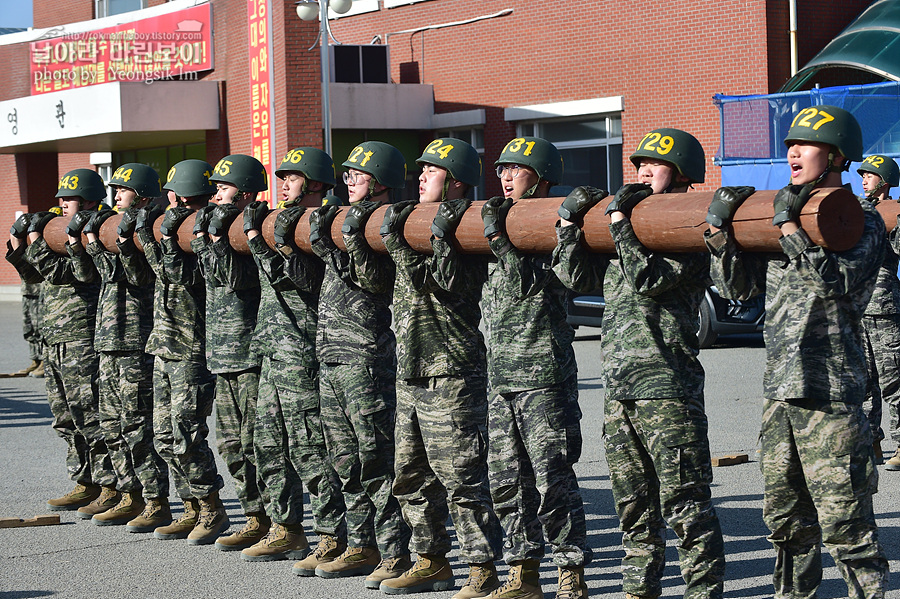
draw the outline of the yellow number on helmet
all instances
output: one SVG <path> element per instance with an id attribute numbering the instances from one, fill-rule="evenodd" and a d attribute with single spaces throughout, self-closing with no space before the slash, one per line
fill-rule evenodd
<path id="1" fill-rule="evenodd" d="M 168 172 L 167 177 L 167 182 L 171 182 L 174 176 L 176 171 L 176 166 L 172 166 Z"/>

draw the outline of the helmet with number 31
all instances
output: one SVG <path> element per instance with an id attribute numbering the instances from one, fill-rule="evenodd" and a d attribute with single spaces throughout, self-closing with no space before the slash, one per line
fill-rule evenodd
<path id="1" fill-rule="evenodd" d="M 844 164 L 844 171 L 849 168 L 849 161 L 856 162 L 861 162 L 863 158 L 862 134 L 860 126 L 855 117 L 847 111 L 839 107 L 827 105 L 820 105 L 807 108 L 802 110 L 796 115 L 784 140 L 785 146 L 790 147 L 794 142 L 801 141 L 823 143 L 835 147 L 847 160 Z"/>
<path id="2" fill-rule="evenodd" d="M 401 189 L 405 188 L 406 170 L 406 161 L 401 152 L 392 145 L 378 141 L 365 141 L 355 147 L 342 165 L 347 168 L 351 168 L 371 175 L 380 184 L 391 189 Z"/>
<path id="3" fill-rule="evenodd" d="M 701 144 L 697 138 L 682 130 L 671 128 L 658 128 L 650 132 L 642 139 L 634 153 L 630 157 L 631 162 L 639 169 L 642 157 L 659 160 L 672 164 L 680 174 L 688 179 L 693 183 L 703 183 L 705 179 L 705 170 L 706 166 L 705 153 Z"/>
<path id="4" fill-rule="evenodd" d="M 446 169 L 453 179 L 473 187 L 479 186 L 482 172 L 482 163 L 480 157 L 474 147 L 462 140 L 454 138 L 438 138 L 428 144 L 422 154 L 416 161 L 417 165 L 430 164 Z"/>
<path id="5" fill-rule="evenodd" d="M 563 175 L 563 159 L 556 146 L 544 139 L 536 137 L 518 137 L 507 143 L 499 157 L 495 162 L 495 167 L 504 164 L 516 164 L 529 167 L 535 171 L 540 179 L 547 181 L 554 185 L 560 183 Z"/>

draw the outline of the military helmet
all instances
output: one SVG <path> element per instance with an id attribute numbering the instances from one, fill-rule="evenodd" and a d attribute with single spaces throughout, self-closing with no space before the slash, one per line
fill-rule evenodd
<path id="1" fill-rule="evenodd" d="M 835 147 L 848 161 L 859 162 L 863 160 L 862 132 L 859 124 L 853 115 L 844 109 L 828 105 L 821 105 L 803 109 L 796 115 L 784 140 L 785 146 L 790 147 L 793 142 L 802 141 L 824 143 Z"/>
<path id="2" fill-rule="evenodd" d="M 107 185 L 111 187 L 122 187 L 133 190 L 140 198 L 154 198 L 161 195 L 159 176 L 156 170 L 147 165 L 139 163 L 126 163 L 117 168 L 108 182 Z"/>
<path id="3" fill-rule="evenodd" d="M 405 187 L 406 171 L 406 161 L 401 152 L 392 145 L 378 141 L 365 141 L 354 148 L 342 166 L 370 174 L 380 184 L 392 189 L 401 189 Z"/>
<path id="4" fill-rule="evenodd" d="M 480 157 L 474 147 L 464 141 L 453 138 L 437 138 L 427 145 L 422 154 L 416 161 L 417 165 L 430 164 L 446 169 L 452 178 L 473 187 L 480 183 L 482 171 L 482 163 Z"/>
<path id="5" fill-rule="evenodd" d="M 495 162 L 495 166 L 503 164 L 516 164 L 529 167 L 535 171 L 540 178 L 554 184 L 560 183 L 563 175 L 563 159 L 557 148 L 551 143 L 544 139 L 535 137 L 520 137 L 512 140 L 505 146 L 499 157 Z"/>
<path id="6" fill-rule="evenodd" d="M 329 194 L 322 197 L 322 206 L 345 206 L 349 204 L 339 197 L 333 194 Z"/>
<path id="7" fill-rule="evenodd" d="M 870 155 L 863 160 L 857 172 L 861 175 L 865 172 L 869 172 L 879 175 L 884 183 L 891 187 L 896 187 L 900 186 L 900 169 L 895 161 L 891 157 L 880 155 Z"/>
<path id="8" fill-rule="evenodd" d="M 208 196 L 216 193 L 216 187 L 209 180 L 213 172 L 212 166 L 203 160 L 193 159 L 187 159 L 177 163 L 168 171 L 167 182 L 162 188 L 171 191 L 181 197 L 189 197 Z"/>
<path id="9" fill-rule="evenodd" d="M 268 180 L 265 168 L 260 161 L 251 156 L 242 154 L 234 154 L 223 157 L 216 165 L 209 182 L 216 183 L 222 182 L 234 185 L 241 192 L 254 193 L 268 190 Z"/>
<path id="10" fill-rule="evenodd" d="M 60 179 L 56 196 L 57 198 L 66 197 L 79 197 L 86 201 L 101 201 L 107 197 L 107 191 L 102 179 L 98 173 L 90 169 L 80 168 L 68 172 Z"/>
<path id="11" fill-rule="evenodd" d="M 693 183 L 703 183 L 705 179 L 706 160 L 703 148 L 699 141 L 691 134 L 681 130 L 672 128 L 657 128 L 645 135 L 630 158 L 635 167 L 639 169 L 642 158 L 656 159 L 672 164 L 680 174 L 688 179 Z"/>
<path id="12" fill-rule="evenodd" d="M 333 188 L 336 184 L 335 169 L 333 159 L 325 152 L 315 147 L 300 147 L 291 150 L 286 154 L 275 172 L 276 176 L 284 179 L 290 172 L 296 172 L 301 174 L 307 179 L 325 184 L 327 189 Z"/>

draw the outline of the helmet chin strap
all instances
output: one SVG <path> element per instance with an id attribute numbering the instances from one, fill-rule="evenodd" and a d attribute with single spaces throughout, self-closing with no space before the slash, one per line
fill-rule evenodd
<path id="1" fill-rule="evenodd" d="M 386 187 L 380 191 L 376 193 L 375 188 L 376 182 L 373 177 L 369 182 L 367 195 L 362 199 L 367 200 L 372 200 L 376 197 L 380 195 L 384 194 L 390 190 Z"/>
<path id="2" fill-rule="evenodd" d="M 880 190 L 881 189 L 886 186 L 886 183 L 883 178 L 882 178 L 876 187 L 870 192 L 865 196 L 870 199 L 874 197 Z"/>

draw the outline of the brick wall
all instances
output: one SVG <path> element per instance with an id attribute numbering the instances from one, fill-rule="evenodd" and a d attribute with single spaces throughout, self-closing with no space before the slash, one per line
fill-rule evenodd
<path id="1" fill-rule="evenodd" d="M 46 28 L 71 23 L 90 20 L 94 17 L 93 10 L 94 4 L 93 0 L 33 0 L 33 28 Z"/>

